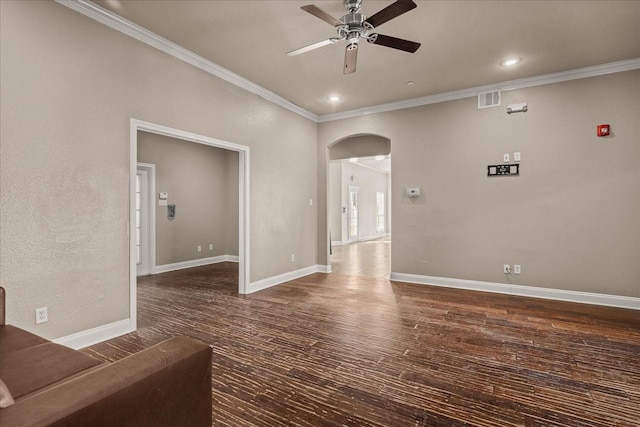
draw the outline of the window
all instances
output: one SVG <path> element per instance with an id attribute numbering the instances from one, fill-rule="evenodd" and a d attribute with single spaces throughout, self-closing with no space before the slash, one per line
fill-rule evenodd
<path id="1" fill-rule="evenodd" d="M 385 196 L 383 192 L 376 192 L 376 207 L 377 205 L 376 214 L 376 232 L 381 233 L 385 232 L 385 201 L 384 203 Z"/>

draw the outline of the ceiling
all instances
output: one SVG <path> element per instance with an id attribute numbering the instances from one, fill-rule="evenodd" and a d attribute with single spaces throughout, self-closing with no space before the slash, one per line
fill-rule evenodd
<path id="1" fill-rule="evenodd" d="M 345 42 L 340 42 L 293 57 L 287 56 L 286 52 L 335 36 L 335 29 L 331 25 L 300 9 L 303 5 L 314 4 L 338 19 L 346 13 L 341 0 L 290 0 L 276 1 L 262 0 L 154 1 L 96 0 L 94 3 L 185 48 L 319 116 L 342 112 L 524 78 L 636 58 L 640 58 L 640 1 L 416 1 L 418 7 L 382 25 L 373 31 L 422 43 L 422 47 L 413 54 L 363 42 L 359 47 L 357 72 L 345 76 L 342 72 Z M 362 14 L 370 16 L 390 4 L 394 0 L 363 0 Z M 502 67 L 499 62 L 512 55 L 523 60 L 513 67 Z M 340 96 L 338 103 L 329 101 L 331 95 Z"/>

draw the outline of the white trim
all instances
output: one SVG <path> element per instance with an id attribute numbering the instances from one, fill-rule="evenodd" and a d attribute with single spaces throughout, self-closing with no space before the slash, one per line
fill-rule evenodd
<path id="1" fill-rule="evenodd" d="M 391 111 L 471 97 L 477 97 L 478 92 L 499 90 L 503 91 L 537 86 L 633 70 L 640 69 L 640 58 L 636 58 L 572 70 L 519 79 L 505 82 L 470 88 L 401 101 L 336 113 L 319 115 L 302 108 L 274 93 L 208 60 L 122 17 L 87 0 L 56 0 L 56 2 L 144 43 L 252 93 L 303 117 L 318 123 L 356 117 L 371 114 Z"/>
<path id="2" fill-rule="evenodd" d="M 149 237 L 148 241 L 149 245 L 149 273 L 154 275 L 156 262 L 156 216 L 155 212 L 156 182 L 156 165 L 147 163 L 137 162 L 136 168 L 140 168 L 149 172 L 149 181 L 148 196 L 145 202 L 148 203 L 148 215 Z M 138 277 L 137 267 L 136 269 L 136 276 Z"/>
<path id="3" fill-rule="evenodd" d="M 270 277 L 250 283 L 247 293 L 253 293 L 265 289 L 312 274 L 320 272 L 325 273 L 330 272 L 331 267 L 324 265 L 314 265 L 312 266 Z"/>
<path id="4" fill-rule="evenodd" d="M 79 349 L 123 335 L 135 331 L 135 328 L 132 324 L 131 319 L 124 319 L 122 320 L 111 323 L 76 333 L 53 340 L 53 342 L 62 345 L 75 349 Z"/>
<path id="5" fill-rule="evenodd" d="M 210 257 L 174 263 L 161 265 L 155 267 L 153 274 L 158 274 L 167 272 L 196 267 L 214 264 L 224 262 L 238 262 L 238 257 L 229 255 L 219 255 L 221 256 Z"/>
<path id="6" fill-rule="evenodd" d="M 615 307 L 640 310 L 640 298 L 603 294 L 557 289 L 508 284 L 428 276 L 402 273 L 396 273 L 392 272 L 390 276 L 391 280 L 417 284 L 437 286 L 460 289 L 480 291 L 555 300 Z"/>
<path id="7" fill-rule="evenodd" d="M 317 272 L 320 273 L 325 273 L 327 274 L 332 272 L 332 270 L 331 265 L 317 265 Z"/>
<path id="8" fill-rule="evenodd" d="M 361 242 L 374 240 L 390 236 L 390 234 L 388 233 L 378 233 L 376 234 L 363 237 L 360 237 L 358 241 L 331 241 L 331 245 L 334 246 L 340 246 L 353 244 Z"/>
<path id="9" fill-rule="evenodd" d="M 363 237 L 361 237 L 359 238 L 359 242 L 368 241 L 379 239 L 384 237 L 388 237 L 390 235 L 387 233 L 376 233 L 376 234 Z M 356 242 L 351 242 L 354 243 Z"/>
<path id="10" fill-rule="evenodd" d="M 290 111 L 315 122 L 319 119 L 317 115 L 300 107 L 280 96 L 199 55 L 192 52 L 175 43 L 160 36 L 122 17 L 87 0 L 56 0 L 56 2 L 92 19 L 185 62 L 247 91 L 263 98 Z"/>
<path id="11" fill-rule="evenodd" d="M 526 88 L 592 77 L 633 70 L 640 69 L 640 58 L 632 59 L 572 70 L 513 80 L 499 83 L 475 87 L 417 98 L 347 111 L 318 116 L 319 123 L 357 117 L 372 114 L 392 111 L 426 105 L 473 97 L 477 97 L 478 92 L 482 92 L 498 90 L 503 91 Z"/>

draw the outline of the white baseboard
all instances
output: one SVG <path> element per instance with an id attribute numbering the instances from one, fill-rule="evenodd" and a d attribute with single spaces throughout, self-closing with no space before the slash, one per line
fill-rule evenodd
<path id="1" fill-rule="evenodd" d="M 332 272 L 331 265 L 316 265 L 317 269 L 317 272 L 322 273 L 330 273 Z"/>
<path id="2" fill-rule="evenodd" d="M 211 257 L 192 260 L 175 263 L 156 266 L 153 270 L 152 274 L 157 274 L 162 273 L 189 268 L 203 266 L 223 262 L 238 262 L 239 257 L 232 255 L 221 255 L 219 256 Z"/>
<path id="3" fill-rule="evenodd" d="M 358 241 L 331 241 L 331 245 L 334 246 L 339 246 L 346 245 L 354 243 L 367 241 L 379 239 L 385 237 L 387 237 L 391 234 L 387 233 L 378 233 L 380 234 L 375 234 L 373 235 L 360 237 Z"/>
<path id="4" fill-rule="evenodd" d="M 331 266 L 314 265 L 312 266 L 303 268 L 298 270 L 292 271 L 253 282 L 248 285 L 247 294 L 253 293 L 258 291 L 284 283 L 293 280 L 315 273 L 320 272 L 325 273 L 330 272 Z"/>
<path id="5" fill-rule="evenodd" d="M 59 344 L 75 349 L 79 349 L 123 335 L 135 331 L 132 327 L 130 319 L 123 319 L 123 320 L 104 325 L 94 328 L 76 333 L 53 340 L 53 342 Z"/>
<path id="6" fill-rule="evenodd" d="M 374 240 L 379 239 L 384 237 L 388 237 L 390 235 L 387 233 L 380 233 L 376 234 L 367 236 L 361 237 L 359 239 L 360 242 Z"/>
<path id="7" fill-rule="evenodd" d="M 566 290 L 487 282 L 469 280 L 438 277 L 392 272 L 390 276 L 392 281 L 398 281 L 410 283 L 480 291 L 546 299 L 623 308 L 640 310 L 640 298 L 603 294 Z"/>

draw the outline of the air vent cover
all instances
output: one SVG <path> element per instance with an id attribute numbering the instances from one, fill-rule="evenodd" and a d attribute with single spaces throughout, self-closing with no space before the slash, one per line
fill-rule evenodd
<path id="1" fill-rule="evenodd" d="M 498 91 L 494 91 L 478 93 L 478 109 L 500 106 L 501 102 L 501 94 L 499 90 Z"/>

